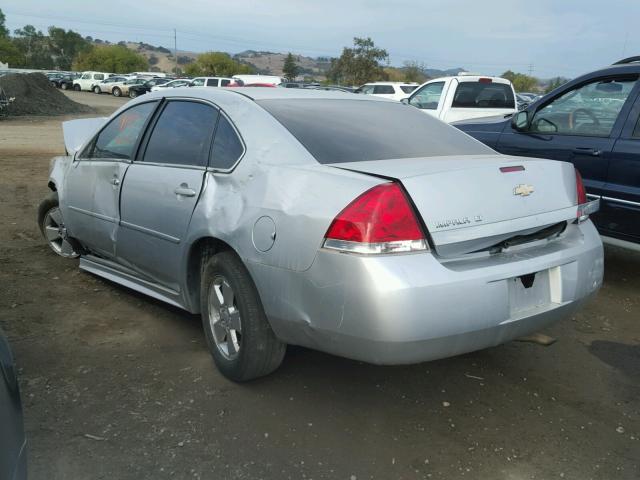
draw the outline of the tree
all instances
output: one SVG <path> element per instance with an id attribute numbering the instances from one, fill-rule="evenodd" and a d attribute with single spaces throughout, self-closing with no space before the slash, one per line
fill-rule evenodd
<path id="1" fill-rule="evenodd" d="M 429 78 L 426 72 L 426 64 L 413 61 L 406 61 L 403 66 L 404 76 L 404 82 L 410 82 L 423 83 Z"/>
<path id="2" fill-rule="evenodd" d="M 49 43 L 51 55 L 53 56 L 57 68 L 61 70 L 71 70 L 73 59 L 81 52 L 88 51 L 91 47 L 89 41 L 85 40 L 81 35 L 71 30 L 66 30 L 52 26 L 48 29 L 49 37 Z"/>
<path id="3" fill-rule="evenodd" d="M 386 50 L 376 47 L 372 39 L 368 37 L 362 38 L 355 37 L 353 48 L 345 47 L 341 55 L 338 59 L 332 59 L 331 66 L 327 75 L 334 83 L 345 83 L 351 85 L 360 85 L 369 81 L 376 80 L 385 76 L 383 68 L 379 63 L 388 59 L 388 54 Z"/>
<path id="4" fill-rule="evenodd" d="M 0 38 L 4 38 L 8 37 L 10 31 L 6 28 L 5 23 L 6 18 L 4 14 L 0 8 Z"/>
<path id="5" fill-rule="evenodd" d="M 539 80 L 534 77 L 524 74 L 518 73 L 508 70 L 500 76 L 511 81 L 513 85 L 516 92 L 527 92 L 538 89 Z"/>
<path id="6" fill-rule="evenodd" d="M 545 94 L 550 92 L 556 88 L 557 88 L 567 82 L 569 80 L 562 77 L 557 77 L 552 79 L 551 79 L 546 87 L 544 92 Z"/>
<path id="7" fill-rule="evenodd" d="M 234 60 L 229 54 L 222 52 L 212 52 L 203 53 L 199 55 L 194 62 L 188 64 L 185 68 L 185 72 L 191 76 L 231 76 L 235 74 L 251 73 L 252 69 L 248 65 L 242 64 Z"/>
<path id="8" fill-rule="evenodd" d="M 284 76 L 286 80 L 290 81 L 294 81 L 297 76 L 298 76 L 300 72 L 300 68 L 296 63 L 293 55 L 289 52 L 284 62 L 283 71 Z"/>
<path id="9" fill-rule="evenodd" d="M 25 59 L 19 50 L 8 37 L 0 37 L 0 59 L 3 63 L 7 63 L 11 67 L 22 67 L 25 63 Z"/>
<path id="10" fill-rule="evenodd" d="M 24 66 L 29 68 L 44 69 L 52 69 L 55 65 L 51 54 L 48 37 L 38 30 L 32 25 L 26 25 L 21 29 L 16 29 L 14 32 L 13 44 L 17 47 L 24 59 Z"/>
<path id="11" fill-rule="evenodd" d="M 118 45 L 110 45 L 108 46 L 99 46 L 90 48 L 79 53 L 74 60 L 73 65 L 74 70 L 93 70 L 117 73 L 126 73 L 148 69 L 148 62 L 145 57 L 125 47 Z"/>

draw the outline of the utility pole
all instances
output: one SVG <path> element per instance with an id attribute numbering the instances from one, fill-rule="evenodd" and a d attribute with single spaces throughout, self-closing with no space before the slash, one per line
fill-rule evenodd
<path id="1" fill-rule="evenodd" d="M 177 74 L 178 67 L 177 48 L 177 33 L 175 27 L 174 29 L 174 57 L 175 63 L 174 72 L 176 76 Z"/>
<path id="2" fill-rule="evenodd" d="M 528 67 L 529 72 L 529 76 L 532 76 L 534 68 L 534 66 L 531 62 Z"/>

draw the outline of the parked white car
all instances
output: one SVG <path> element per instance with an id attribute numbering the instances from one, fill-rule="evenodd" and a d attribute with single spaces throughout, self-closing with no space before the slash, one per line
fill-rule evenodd
<path id="1" fill-rule="evenodd" d="M 163 84 L 158 85 L 154 85 L 151 89 L 152 93 L 154 91 L 162 90 L 166 88 L 174 88 L 178 87 L 189 86 L 192 80 L 188 79 L 176 79 Z"/>
<path id="2" fill-rule="evenodd" d="M 517 112 L 516 96 L 511 82 L 504 78 L 462 74 L 457 76 L 444 77 L 431 80 L 421 85 L 406 99 L 402 101 L 418 108 L 422 111 L 448 123 L 463 120 L 491 116 L 512 114 Z"/>
<path id="3" fill-rule="evenodd" d="M 399 101 L 409 96 L 419 85 L 416 83 L 394 82 L 370 82 L 372 83 L 367 83 L 358 88 L 354 93 L 367 94 Z"/>
<path id="4" fill-rule="evenodd" d="M 225 77 L 195 77 L 191 82 L 190 86 L 195 87 L 199 86 L 214 87 L 224 87 L 234 82 L 233 78 Z"/>
<path id="5" fill-rule="evenodd" d="M 239 80 L 241 85 L 251 84 L 258 83 L 263 83 L 277 85 L 281 84 L 283 81 L 282 77 L 266 75 L 243 74 L 239 75 L 235 75 L 231 78 L 236 81 Z"/>
<path id="6" fill-rule="evenodd" d="M 110 73 L 93 71 L 84 71 L 80 78 L 75 79 L 73 85 L 73 89 L 77 91 L 92 91 L 95 85 L 104 80 L 114 75 L 115 74 Z"/>

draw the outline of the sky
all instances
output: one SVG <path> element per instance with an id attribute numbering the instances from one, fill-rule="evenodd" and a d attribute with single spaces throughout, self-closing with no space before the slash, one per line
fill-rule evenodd
<path id="1" fill-rule="evenodd" d="M 138 41 L 173 48 L 175 28 L 178 49 L 199 52 L 217 50 L 237 53 L 247 49 L 286 52 L 311 56 L 339 56 L 343 47 L 351 45 L 354 37 L 371 37 L 377 45 L 388 50 L 391 65 L 400 66 L 406 61 L 416 61 L 438 69 L 461 67 L 481 74 L 499 74 L 508 69 L 544 78 L 562 76 L 570 78 L 612 63 L 626 56 L 640 55 L 640 1 L 636 0 L 435 0 L 227 0 L 223 1 L 187 0 L 2 0 L 0 7 L 6 15 L 6 25 L 11 31 L 29 23 L 44 31 L 51 25 L 75 30 L 84 35 L 111 41 Z"/>

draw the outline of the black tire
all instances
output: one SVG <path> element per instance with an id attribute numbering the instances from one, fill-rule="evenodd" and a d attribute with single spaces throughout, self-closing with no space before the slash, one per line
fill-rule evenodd
<path id="1" fill-rule="evenodd" d="M 63 90 L 67 90 L 68 88 L 68 84 L 64 82 L 62 84 L 61 82 L 60 88 Z"/>
<path id="2" fill-rule="evenodd" d="M 113 90 L 110 92 L 112 93 L 114 97 L 121 97 L 122 95 L 122 90 L 120 90 L 120 87 L 113 87 Z"/>
<path id="3" fill-rule="evenodd" d="M 76 91 L 81 91 L 81 88 L 79 84 L 74 84 L 73 86 L 73 90 Z"/>
<path id="4" fill-rule="evenodd" d="M 101 91 L 100 87 L 96 86 L 94 86 L 93 89 L 92 89 L 95 94 L 100 94 L 101 92 Z"/>
<path id="5" fill-rule="evenodd" d="M 230 251 L 224 251 L 204 259 L 202 267 L 200 298 L 202 321 L 207 343 L 215 363 L 220 372 L 229 379 L 236 382 L 246 381 L 267 375 L 277 369 L 282 362 L 286 349 L 286 344 L 277 339 L 267 320 L 256 288 L 246 268 L 236 254 Z M 241 335 L 238 352 L 234 358 L 227 358 L 216 342 L 210 319 L 210 306 L 209 295 L 214 283 L 222 278 L 227 280 L 234 293 L 233 307 L 239 311 L 241 326 Z"/>
<path id="6" fill-rule="evenodd" d="M 136 91 L 130 89 L 129 92 L 129 97 L 132 98 L 136 98 L 138 95 Z"/>

